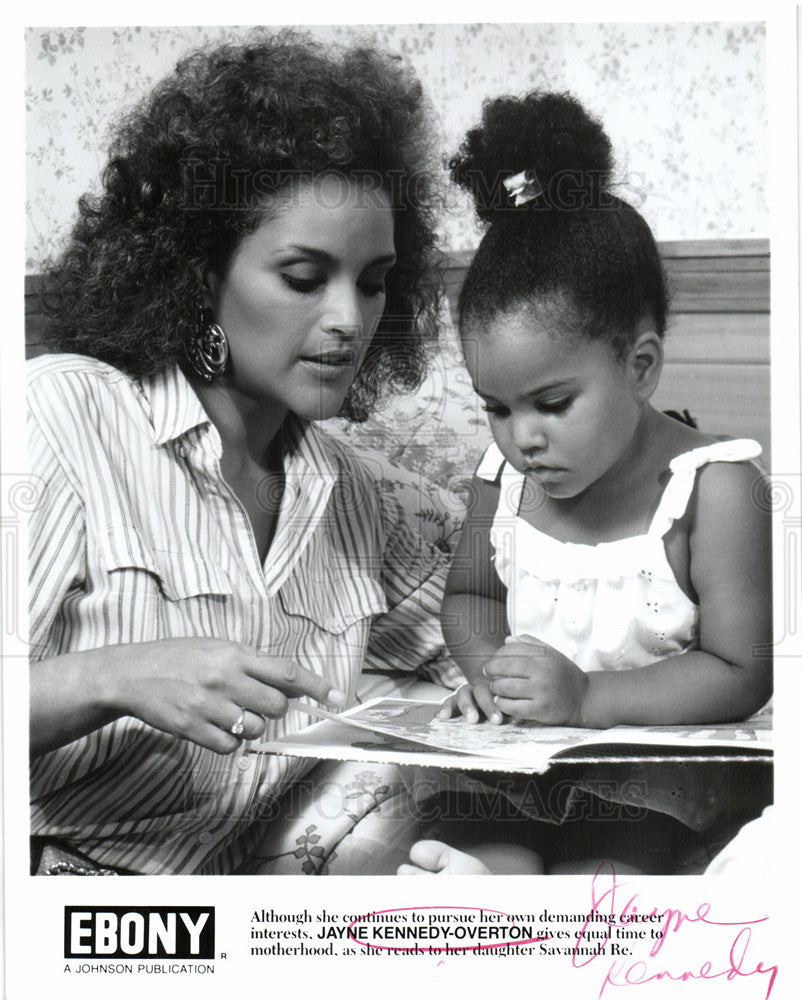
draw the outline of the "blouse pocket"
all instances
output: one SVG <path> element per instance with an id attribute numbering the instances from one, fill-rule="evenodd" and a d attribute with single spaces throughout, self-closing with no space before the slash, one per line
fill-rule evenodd
<path id="1" fill-rule="evenodd" d="M 359 621 L 385 612 L 388 607 L 384 592 L 379 582 L 371 577 L 359 576 L 329 577 L 324 586 L 310 586 L 308 581 L 290 578 L 279 591 L 279 599 L 286 614 L 307 619 L 328 633 L 340 634 Z"/>
<path id="2" fill-rule="evenodd" d="M 103 555 L 107 571 L 112 572 L 130 570 L 143 571 L 155 578 L 162 593 L 169 600 L 176 601 L 204 595 L 231 595 L 233 590 L 228 573 L 194 551 L 175 551 L 152 548 L 137 531 L 128 525 L 107 533 Z"/>

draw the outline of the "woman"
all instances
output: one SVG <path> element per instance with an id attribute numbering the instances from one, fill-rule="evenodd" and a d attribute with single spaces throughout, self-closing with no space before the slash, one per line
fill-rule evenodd
<path id="1" fill-rule="evenodd" d="M 362 421 L 386 389 L 417 386 L 436 327 L 437 286 L 427 111 L 418 83 L 398 61 L 363 48 L 330 53 L 304 37 L 286 33 L 236 47 L 227 46 L 188 57 L 119 125 L 99 198 L 84 198 L 69 244 L 49 275 L 54 344 L 63 352 L 33 361 L 29 388 L 31 467 L 48 486 L 31 525 L 31 726 L 34 871 L 43 872 L 222 873 L 247 870 L 275 801 L 303 771 L 297 759 L 249 754 L 249 742 L 301 728 L 310 721 L 297 696 L 341 706 L 353 698 L 362 662 L 420 664 L 437 653 L 436 613 L 444 574 L 442 554 L 420 543 L 397 510 L 386 511 L 375 484 L 355 457 L 308 423 L 340 413 Z"/>

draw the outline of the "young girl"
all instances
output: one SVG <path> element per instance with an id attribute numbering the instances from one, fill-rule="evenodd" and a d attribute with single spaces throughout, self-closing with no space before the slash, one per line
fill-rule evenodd
<path id="1" fill-rule="evenodd" d="M 602 128 L 568 95 L 533 93 L 485 102 L 482 125 L 470 131 L 450 165 L 453 180 L 473 195 L 480 220 L 490 224 L 465 279 L 460 299 L 460 331 L 470 376 L 487 412 L 494 438 L 477 470 L 469 516 L 448 582 L 442 617 L 446 641 L 469 682 L 444 707 L 443 718 L 458 710 L 470 721 L 532 720 L 546 725 L 600 728 L 622 725 L 704 724 L 744 719 L 765 703 L 771 692 L 771 589 L 769 517 L 754 501 L 760 448 L 754 440 L 717 440 L 655 410 L 650 401 L 660 378 L 668 298 L 653 234 L 636 210 L 612 193 L 610 144 Z M 476 865 L 439 843 L 425 842 L 412 849 L 413 871 L 476 870 Z M 658 804 L 668 779 L 666 769 L 647 789 L 646 805 Z M 703 822 L 674 808 L 674 815 L 698 829 Z M 523 870 L 540 870 L 535 856 Z M 696 804 L 712 794 L 700 787 Z"/>

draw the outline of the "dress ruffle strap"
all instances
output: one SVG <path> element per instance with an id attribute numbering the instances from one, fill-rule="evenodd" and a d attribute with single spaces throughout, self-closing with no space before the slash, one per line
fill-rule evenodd
<path id="1" fill-rule="evenodd" d="M 498 447 L 493 441 L 487 448 L 479 462 L 476 472 L 477 477 L 490 482 L 494 482 L 506 461 Z"/>
<path id="2" fill-rule="evenodd" d="M 694 486 L 697 470 L 705 465 L 716 462 L 737 462 L 757 459 L 762 452 L 761 444 L 751 439 L 737 439 L 716 442 L 678 455 L 670 463 L 671 478 L 665 488 L 647 534 L 651 537 L 662 537 L 685 512 Z M 476 473 L 479 478 L 493 482 L 501 475 L 501 493 L 498 513 L 509 518 L 516 516 L 525 476 L 515 471 L 505 460 L 497 445 L 493 442 L 483 455 Z M 556 558 L 575 562 L 566 554 L 572 549 L 576 550 L 577 558 L 586 566 L 585 551 L 593 547 L 582 545 L 573 546 L 555 542 L 555 549 L 564 553 Z M 606 551 L 603 543 L 598 546 L 599 555 L 592 557 L 594 564 L 610 565 L 616 557 Z"/>
<path id="3" fill-rule="evenodd" d="M 762 452 L 761 446 L 753 439 L 738 439 L 718 442 L 689 451 L 674 457 L 669 466 L 672 475 L 664 491 L 648 532 L 652 536 L 662 537 L 671 527 L 673 523 L 684 515 L 694 486 L 697 470 L 705 465 L 716 462 L 738 462 L 756 459 Z"/>

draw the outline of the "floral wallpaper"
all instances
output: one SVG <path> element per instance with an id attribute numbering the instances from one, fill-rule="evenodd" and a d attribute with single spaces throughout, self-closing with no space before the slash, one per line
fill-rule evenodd
<path id="1" fill-rule="evenodd" d="M 459 507 L 464 490 L 482 454 L 492 439 L 488 422 L 479 397 L 475 393 L 464 362 L 456 331 L 451 325 L 448 317 L 444 317 L 444 331 L 441 335 L 440 347 L 426 379 L 420 389 L 412 395 L 396 397 L 365 423 L 356 425 L 337 419 L 326 422 L 328 430 L 360 451 L 365 448 L 381 453 L 392 463 L 417 473 L 430 483 L 444 488 L 453 505 Z"/>
<path id="2" fill-rule="evenodd" d="M 572 91 L 604 120 L 616 151 L 621 192 L 636 203 L 660 239 L 733 238 L 767 235 L 766 163 L 765 29 L 761 24 L 651 24 L 461 24 L 333 26 L 308 29 L 325 39 L 344 40 L 355 35 L 409 57 L 422 77 L 441 122 L 444 154 L 453 151 L 477 117 L 484 97 L 539 87 Z M 27 32 L 27 268 L 34 272 L 67 232 L 77 198 L 93 184 L 103 164 L 106 132 L 120 109 L 134 102 L 187 51 L 202 44 L 240 39 L 252 29 L 234 27 L 31 28 Z M 387 409 L 362 426 L 330 420 L 329 430 L 361 449 L 370 448 L 419 477 L 409 496 L 427 495 L 419 516 L 433 518 L 432 531 L 450 539 L 459 520 L 464 484 L 491 438 L 487 422 L 464 367 L 454 331 L 444 315 L 446 333 L 428 379 L 414 396 L 393 399 Z M 480 237 L 467 201 L 452 193 L 443 237 L 451 249 L 472 248 Z"/>
<path id="3" fill-rule="evenodd" d="M 444 153 L 454 150 L 487 96 L 539 87 L 571 90 L 604 120 L 616 150 L 622 193 L 636 202 L 660 239 L 727 238 L 767 235 L 766 168 L 765 26 L 756 23 L 486 24 L 315 26 L 307 29 L 324 38 L 342 40 L 357 35 L 408 56 L 421 74 L 441 121 Z M 104 161 L 103 150 L 108 128 L 120 109 L 132 103 L 186 51 L 206 43 L 243 38 L 248 27 L 29 28 L 26 32 L 27 68 L 27 235 L 26 264 L 30 272 L 55 251 L 69 226 L 77 198 L 93 184 Z M 457 250 L 474 246 L 478 236 L 467 203 L 454 194 L 445 227 L 446 244 Z"/>

